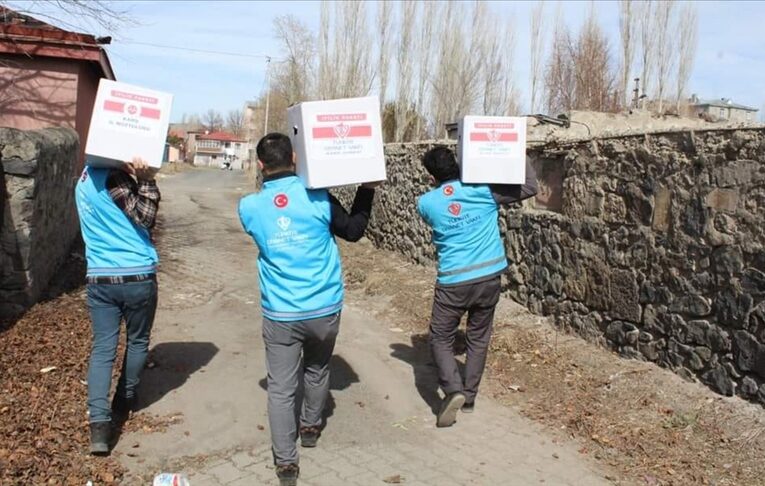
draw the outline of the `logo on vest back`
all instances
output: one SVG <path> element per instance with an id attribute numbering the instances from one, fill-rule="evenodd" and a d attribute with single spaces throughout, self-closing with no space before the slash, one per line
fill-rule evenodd
<path id="1" fill-rule="evenodd" d="M 454 193 L 454 187 L 451 185 L 446 185 L 443 190 L 444 195 L 448 196 L 452 196 Z"/>
<path id="2" fill-rule="evenodd" d="M 277 219 L 277 224 L 281 229 L 283 231 L 287 231 L 291 223 L 291 218 L 283 216 L 282 216 Z"/>
<path id="3" fill-rule="evenodd" d="M 289 200 L 286 194 L 281 193 L 275 196 L 273 201 L 275 206 L 278 208 L 282 208 L 286 207 L 289 203 Z"/>
<path id="4" fill-rule="evenodd" d="M 461 212 L 461 205 L 462 204 L 454 202 L 456 203 L 453 203 L 448 206 L 448 211 L 453 215 L 458 217 Z"/>

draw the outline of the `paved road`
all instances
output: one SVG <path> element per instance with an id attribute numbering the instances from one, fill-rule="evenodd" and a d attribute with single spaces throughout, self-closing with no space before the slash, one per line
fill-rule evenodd
<path id="1" fill-rule="evenodd" d="M 141 398 L 146 412 L 161 416 L 182 415 L 182 420 L 162 433 L 134 433 L 123 437 L 116 451 L 133 475 L 143 475 L 174 467 L 188 474 L 194 486 L 277 484 L 271 462 L 266 406 L 264 350 L 260 333 L 259 295 L 254 246 L 240 228 L 235 210 L 238 199 L 252 186 L 240 173 L 196 169 L 161 181 L 163 226 L 159 247 L 162 258 L 160 308 L 155 326 L 152 355 L 158 366 L 145 372 Z M 428 357 L 419 355 L 385 324 L 369 317 L 363 310 L 347 305 L 342 318 L 341 333 L 332 367 L 332 397 L 325 432 L 317 449 L 301 451 L 301 485 L 371 485 L 400 480 L 405 485 L 525 485 L 529 484 L 584 485 L 608 484 L 603 473 L 584 460 L 571 445 L 556 444 L 539 427 L 486 398 L 479 401 L 475 414 L 459 416 L 459 422 L 450 429 L 435 429 L 432 408 L 414 386 L 427 380 L 434 384 L 433 372 L 422 371 Z"/>

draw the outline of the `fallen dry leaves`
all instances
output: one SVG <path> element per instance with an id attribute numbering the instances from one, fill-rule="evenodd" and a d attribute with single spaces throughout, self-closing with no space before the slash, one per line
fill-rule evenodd
<path id="1" fill-rule="evenodd" d="M 95 458 L 87 455 L 89 436 L 86 409 L 86 386 L 87 362 L 90 346 L 90 322 L 81 292 L 75 292 L 52 301 L 37 305 L 16 322 L 5 322 L 0 325 L 0 485 L 84 485 L 89 480 L 99 484 L 114 484 L 120 480 L 124 472 L 113 458 Z"/>

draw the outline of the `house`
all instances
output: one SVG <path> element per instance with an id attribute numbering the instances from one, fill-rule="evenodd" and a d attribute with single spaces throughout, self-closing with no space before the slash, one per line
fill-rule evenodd
<path id="1" fill-rule="evenodd" d="M 231 163 L 231 167 L 235 169 L 246 169 L 249 165 L 249 144 L 246 140 L 231 133 L 225 132 L 213 132 L 197 134 L 190 132 L 187 144 L 187 150 L 191 151 L 192 158 L 194 166 L 222 167 L 223 163 L 227 161 Z"/>
<path id="2" fill-rule="evenodd" d="M 102 45 L 110 43 L 110 38 L 98 38 L 87 34 L 72 32 L 50 25 L 34 18 L 0 6 L 0 127 L 10 127 L 20 129 L 35 129 L 49 127 L 70 127 L 78 133 L 80 140 L 80 165 L 84 159 L 84 147 L 100 78 L 115 80 L 115 76 L 107 54 Z"/>
<path id="3" fill-rule="evenodd" d="M 690 100 L 690 106 L 695 116 L 702 117 L 714 121 L 725 121 L 745 123 L 755 123 L 758 109 L 735 103 L 731 100 L 726 98 L 722 98 L 718 100 L 701 100 L 694 94 Z"/>

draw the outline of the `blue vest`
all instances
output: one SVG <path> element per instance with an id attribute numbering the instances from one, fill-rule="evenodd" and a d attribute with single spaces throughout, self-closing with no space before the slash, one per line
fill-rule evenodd
<path id="1" fill-rule="evenodd" d="M 420 214 L 433 230 L 432 239 L 438 253 L 438 283 L 444 285 L 455 285 L 499 273 L 507 268 L 507 260 L 498 225 L 498 205 L 487 185 L 467 185 L 457 181 L 445 183 L 420 197 L 418 207 Z"/>
<path id="2" fill-rule="evenodd" d="M 86 167 L 75 189 L 76 200 L 82 235 L 86 246 L 87 276 L 122 276 L 155 273 L 158 260 L 158 255 L 151 241 L 149 231 L 133 222 L 113 201 L 106 186 L 106 181 L 111 169 Z"/>
<path id="3" fill-rule="evenodd" d="M 263 316 L 276 321 L 291 321 L 312 319 L 337 313 L 343 308 L 343 284 L 339 250 L 330 229 L 331 217 L 331 207 L 327 190 L 307 190 L 295 175 L 265 182 L 261 192 L 244 197 L 239 203 L 239 216 L 245 230 L 254 240 L 259 250 L 258 262 Z"/>

